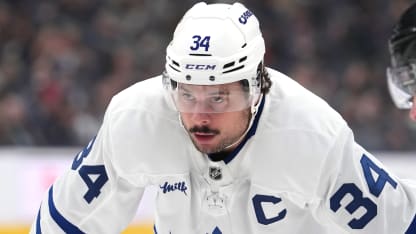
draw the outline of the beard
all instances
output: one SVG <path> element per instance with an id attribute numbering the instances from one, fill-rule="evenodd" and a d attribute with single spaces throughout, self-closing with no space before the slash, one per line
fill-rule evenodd
<path id="1" fill-rule="evenodd" d="M 197 149 L 199 151 L 202 153 L 208 154 L 212 154 L 222 152 L 228 151 L 231 149 L 227 149 L 231 146 L 238 142 L 242 137 L 242 135 L 237 136 L 233 137 L 228 137 L 220 140 L 220 141 L 218 144 L 209 146 L 204 145 L 200 145 L 197 141 L 191 134 L 190 137 L 194 145 Z"/>
<path id="2" fill-rule="evenodd" d="M 233 150 L 237 144 L 243 139 L 247 132 L 249 125 L 251 117 L 250 111 L 245 111 L 239 120 L 235 122 L 234 126 L 238 129 L 232 134 L 228 134 L 223 136 L 221 131 L 217 129 L 213 129 L 205 125 L 201 126 L 197 126 L 195 125 L 186 129 L 195 147 L 202 153 L 209 154 L 213 154 L 221 152 L 227 152 Z M 216 137 L 220 137 L 219 142 L 214 145 L 203 145 L 199 144 L 197 140 L 194 138 L 193 133 L 211 134 Z"/>

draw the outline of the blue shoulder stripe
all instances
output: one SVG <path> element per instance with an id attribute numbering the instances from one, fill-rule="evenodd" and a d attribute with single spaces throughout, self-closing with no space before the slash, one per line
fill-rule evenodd
<path id="1" fill-rule="evenodd" d="M 40 222 L 40 214 L 41 208 L 40 206 L 38 213 L 36 221 L 36 234 L 42 234 Z"/>
<path id="2" fill-rule="evenodd" d="M 86 234 L 80 230 L 80 229 L 70 222 L 64 217 L 62 216 L 56 208 L 53 199 L 53 187 L 52 185 L 49 191 L 49 201 L 48 199 L 49 206 L 49 210 L 50 214 L 53 219 L 64 232 L 65 230 L 65 233 L 78 234 Z"/>
<path id="3" fill-rule="evenodd" d="M 416 234 L 416 215 L 415 215 L 409 227 L 405 233 L 406 234 Z"/>

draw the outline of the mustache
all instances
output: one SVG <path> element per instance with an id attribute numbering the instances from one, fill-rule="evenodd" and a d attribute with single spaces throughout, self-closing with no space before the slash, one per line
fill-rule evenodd
<path id="1" fill-rule="evenodd" d="M 191 133 L 197 133 L 214 134 L 218 134 L 220 133 L 219 130 L 213 129 L 211 129 L 207 126 L 194 126 L 189 129 L 190 134 Z"/>

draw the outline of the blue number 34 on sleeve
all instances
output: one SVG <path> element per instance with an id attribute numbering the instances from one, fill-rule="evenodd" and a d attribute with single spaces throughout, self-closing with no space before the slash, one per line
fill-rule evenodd
<path id="1" fill-rule="evenodd" d="M 77 170 L 82 179 L 87 186 L 88 190 L 84 195 L 84 199 L 89 203 L 101 193 L 101 189 L 108 180 L 108 177 L 104 165 L 81 165 L 83 161 L 89 154 L 95 141 L 95 136 L 89 143 L 74 159 L 71 168 L 73 170 Z"/>
<path id="2" fill-rule="evenodd" d="M 367 211 L 358 219 L 354 218 L 347 224 L 353 229 L 363 229 L 373 218 L 377 216 L 377 207 L 376 203 L 369 198 L 363 196 L 363 192 L 356 184 L 352 183 L 345 183 L 338 189 L 330 199 L 330 207 L 333 212 L 337 212 L 341 206 L 341 200 L 348 194 L 352 196 L 352 200 L 344 207 L 351 215 L 360 208 L 363 208 Z M 397 182 L 392 179 L 387 172 L 378 166 L 369 158 L 364 154 L 363 154 L 360 161 L 363 170 L 364 176 L 368 186 L 369 192 L 376 197 L 379 197 L 384 188 L 387 183 L 391 185 L 395 190 L 397 186 Z M 373 172 L 378 175 L 376 180 L 373 176 Z"/>

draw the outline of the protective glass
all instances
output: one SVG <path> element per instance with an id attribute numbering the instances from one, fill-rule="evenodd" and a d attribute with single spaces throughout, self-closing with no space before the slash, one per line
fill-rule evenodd
<path id="1" fill-rule="evenodd" d="M 413 105 L 412 101 L 412 97 L 416 95 L 416 64 L 411 64 L 407 66 L 396 67 L 392 68 L 391 67 L 387 69 L 387 77 L 389 90 L 392 98 L 396 106 L 401 109 L 410 109 Z"/>
<path id="2" fill-rule="evenodd" d="M 251 107 L 254 95 L 251 94 L 250 89 L 243 81 L 239 81 L 226 84 L 216 85 L 198 85 L 179 83 L 171 80 L 168 89 L 178 111 L 185 113 L 219 113 L 240 111 Z"/>

